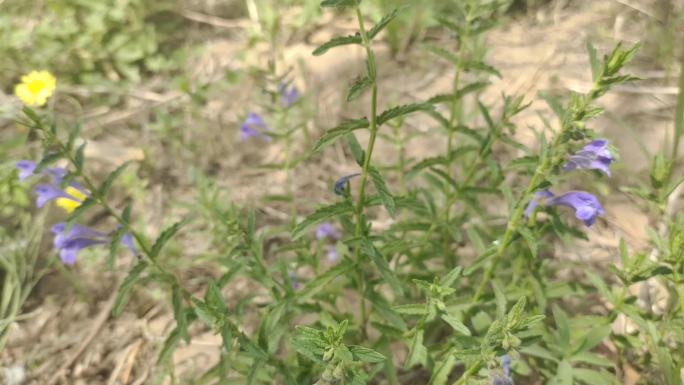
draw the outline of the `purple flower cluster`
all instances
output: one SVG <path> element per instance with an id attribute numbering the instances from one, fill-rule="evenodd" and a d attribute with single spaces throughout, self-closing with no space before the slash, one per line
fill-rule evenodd
<path id="1" fill-rule="evenodd" d="M 36 173 L 37 163 L 26 160 L 21 160 L 15 165 L 19 171 L 19 179 L 24 180 L 34 175 L 42 175 L 51 177 L 51 183 L 40 183 L 33 189 L 37 196 L 36 203 L 37 207 L 41 208 L 49 201 L 56 200 L 58 206 L 64 208 L 67 212 L 71 212 L 77 208 L 89 194 L 84 188 L 72 180 L 64 190 L 60 187 L 63 183 L 67 172 L 64 168 L 57 167 L 44 169 L 41 173 Z M 76 261 L 77 254 L 83 249 L 92 246 L 112 243 L 111 236 L 91 228 L 77 224 L 69 226 L 65 223 L 58 223 L 52 226 L 51 231 L 54 235 L 53 243 L 58 252 L 62 262 L 68 265 L 73 265 Z M 129 249 L 134 255 L 138 255 L 131 233 L 125 233 L 121 239 L 121 243 Z"/>
<path id="2" fill-rule="evenodd" d="M 585 225 L 589 227 L 593 225 L 599 215 L 606 214 L 597 197 L 585 191 L 570 191 L 557 196 L 549 190 L 543 190 L 537 192 L 528 205 L 525 211 L 527 217 L 531 216 L 538 205 L 551 206 L 563 206 L 571 208 L 575 211 L 576 218 L 584 222 Z M 608 140 L 603 139 L 599 139 L 591 142 L 571 156 L 564 166 L 564 171 L 570 171 L 580 169 L 593 169 L 598 170 L 609 176 L 611 175 L 609 166 L 615 160 L 609 148 Z"/>

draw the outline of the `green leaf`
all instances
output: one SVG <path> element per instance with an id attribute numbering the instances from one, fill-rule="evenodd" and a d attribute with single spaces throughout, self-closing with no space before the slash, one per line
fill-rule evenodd
<path id="1" fill-rule="evenodd" d="M 592 80 L 595 81 L 599 78 L 601 70 L 601 65 L 598 59 L 597 55 L 597 51 L 589 39 L 586 41 L 586 46 L 588 53 L 590 61 L 592 76 Z"/>
<path id="2" fill-rule="evenodd" d="M 364 162 L 365 154 L 364 150 L 361 147 L 354 133 L 350 133 L 346 135 L 345 134 L 345 138 L 353 155 L 356 162 L 359 166 L 362 166 Z"/>
<path id="3" fill-rule="evenodd" d="M 160 364 L 167 362 L 171 357 L 172 354 L 181 340 L 182 334 L 177 326 L 169 335 L 164 342 L 158 358 L 157 363 Z"/>
<path id="4" fill-rule="evenodd" d="M 385 15 L 382 19 L 371 28 L 368 33 L 370 39 L 372 39 L 378 35 L 397 15 L 407 7 L 401 7 L 393 10 L 389 13 Z"/>
<path id="5" fill-rule="evenodd" d="M 457 332 L 467 336 L 471 336 L 470 330 L 459 320 L 455 317 L 449 314 L 444 313 L 439 316 L 446 322 Z"/>
<path id="6" fill-rule="evenodd" d="M 121 174 L 130 163 L 130 161 L 126 161 L 109 174 L 105 181 L 102 183 L 98 189 L 98 195 L 102 198 L 106 197 L 108 192 L 116 178 Z"/>
<path id="7" fill-rule="evenodd" d="M 454 354 L 448 352 L 443 360 L 437 363 L 433 369 L 432 375 L 427 385 L 446 385 L 448 378 L 451 373 L 456 362 Z"/>
<path id="8" fill-rule="evenodd" d="M 133 286 L 140 276 L 148 266 L 148 263 L 143 260 L 137 263 L 132 269 L 122 283 L 118 290 L 118 293 L 114 303 L 112 313 L 114 317 L 118 317 L 122 312 L 124 307 L 128 300 L 131 290 Z"/>
<path id="9" fill-rule="evenodd" d="M 576 354 L 577 353 L 588 351 L 592 349 L 602 342 L 606 338 L 610 335 L 612 329 L 610 325 L 603 325 L 591 329 L 584 337 L 581 343 L 575 350 Z"/>
<path id="10" fill-rule="evenodd" d="M 306 284 L 302 289 L 298 291 L 297 302 L 300 303 L 305 303 L 319 291 L 328 285 L 338 277 L 343 275 L 354 268 L 352 264 L 343 262 L 332 268 L 324 273 L 319 275 L 314 279 Z"/>
<path id="11" fill-rule="evenodd" d="M 573 377 L 578 380 L 589 385 L 618 385 L 623 384 L 616 379 L 614 375 L 611 374 L 604 371 L 597 371 L 589 369 L 581 368 L 573 368 L 572 373 Z"/>
<path id="12" fill-rule="evenodd" d="M 569 320 L 566 313 L 558 306 L 553 306 L 552 310 L 554 318 L 558 332 L 558 341 L 560 348 L 564 351 L 568 349 L 570 340 L 570 327 Z"/>
<path id="13" fill-rule="evenodd" d="M 423 315 L 427 314 L 426 305 L 419 303 L 417 304 L 408 304 L 396 305 L 392 307 L 394 311 L 400 314 L 411 315 Z"/>
<path id="14" fill-rule="evenodd" d="M 188 343 L 190 338 L 187 331 L 188 325 L 187 314 L 183 305 L 183 299 L 182 292 L 180 287 L 176 282 L 172 286 L 172 306 L 174 317 L 177 325 L 176 329 L 180 334 L 181 337 Z"/>
<path id="15" fill-rule="evenodd" d="M 69 135 L 66 143 L 66 147 L 67 151 L 72 151 L 73 147 L 74 146 L 76 141 L 82 130 L 82 126 L 81 122 L 79 122 L 75 124 L 73 129 L 69 132 Z"/>
<path id="16" fill-rule="evenodd" d="M 63 157 L 61 153 L 46 153 L 38 163 L 35 169 L 35 173 L 39 173 L 40 172 L 44 169 L 51 164 L 55 162 Z"/>
<path id="17" fill-rule="evenodd" d="M 373 82 L 371 80 L 367 75 L 358 79 L 353 83 L 349 89 L 347 94 L 346 99 L 349 102 L 355 99 L 362 94 L 363 91 L 372 85 Z"/>
<path id="18" fill-rule="evenodd" d="M 333 143 L 339 138 L 351 133 L 356 130 L 369 127 L 369 123 L 366 118 L 362 118 L 343 123 L 336 127 L 327 131 L 316 143 L 310 153 L 315 153 L 320 151 Z"/>
<path id="19" fill-rule="evenodd" d="M 442 286 L 449 287 L 453 285 L 461 276 L 463 270 L 461 266 L 458 266 L 448 272 L 445 276 L 441 278 L 440 283 Z"/>
<path id="20" fill-rule="evenodd" d="M 391 269 L 385 257 L 381 255 L 377 248 L 372 243 L 368 238 L 364 238 L 363 242 L 364 248 L 366 252 L 378 269 L 380 275 L 387 284 L 391 287 L 395 294 L 399 297 L 403 296 L 403 289 L 399 280 Z"/>
<path id="21" fill-rule="evenodd" d="M 353 358 L 357 361 L 361 361 L 369 363 L 376 363 L 383 362 L 387 359 L 384 355 L 372 349 L 361 346 L 352 345 L 348 347 L 352 354 Z"/>
<path id="22" fill-rule="evenodd" d="M 420 365 L 427 366 L 428 353 L 426 348 L 423 344 L 423 329 L 414 329 L 415 331 L 412 337 L 408 343 L 409 347 L 409 352 L 405 364 L 404 368 L 409 369 L 416 365 Z"/>
<path id="23" fill-rule="evenodd" d="M 394 217 L 396 213 L 396 205 L 393 196 L 389 190 L 382 176 L 378 170 L 374 167 L 370 166 L 368 171 L 375 186 L 378 193 L 382 199 L 383 205 L 390 215 L 392 217 Z"/>
<path id="24" fill-rule="evenodd" d="M 377 124 L 381 125 L 392 119 L 412 113 L 418 111 L 429 111 L 434 109 L 434 106 L 430 103 L 413 103 L 408 105 L 397 106 L 384 111 L 377 117 Z"/>
<path id="25" fill-rule="evenodd" d="M 537 239 L 528 228 L 524 227 L 519 227 L 518 231 L 522 236 L 527 244 L 533 258 L 536 260 L 538 256 L 538 248 Z"/>
<path id="26" fill-rule="evenodd" d="M 357 44 L 361 44 L 362 40 L 361 36 L 357 33 L 356 35 L 343 36 L 335 37 L 323 44 L 316 48 L 312 53 L 315 56 L 319 56 L 325 54 L 328 50 L 332 48 L 346 45 Z"/>
<path id="27" fill-rule="evenodd" d="M 74 158 L 74 164 L 78 173 L 82 171 L 85 158 L 85 148 L 87 144 L 88 143 L 84 141 L 78 148 L 76 151 Z"/>
<path id="28" fill-rule="evenodd" d="M 152 247 L 150 254 L 150 258 L 157 258 L 165 244 L 189 221 L 185 219 L 180 221 L 165 229 L 159 236 Z"/>
<path id="29" fill-rule="evenodd" d="M 565 360 L 562 360 L 559 365 L 556 374 L 548 383 L 550 385 L 574 385 L 573 378 L 573 370 L 569 362 Z"/>
<path id="30" fill-rule="evenodd" d="M 343 201 L 334 204 L 322 207 L 318 209 L 304 219 L 303 221 L 296 225 L 292 232 L 291 236 L 293 240 L 300 238 L 304 233 L 309 228 L 320 223 L 342 215 L 353 213 L 353 207 L 349 201 Z"/>
<path id="31" fill-rule="evenodd" d="M 358 0 L 325 0 L 321 2 L 320 6 L 323 7 L 350 7 L 355 6 L 358 4 Z"/>

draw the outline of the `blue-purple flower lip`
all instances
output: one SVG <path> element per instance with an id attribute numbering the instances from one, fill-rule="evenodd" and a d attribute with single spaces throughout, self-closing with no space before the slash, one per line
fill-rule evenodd
<path id="1" fill-rule="evenodd" d="M 241 140 L 245 140 L 249 138 L 255 137 L 259 137 L 265 140 L 270 140 L 270 137 L 264 133 L 271 131 L 270 127 L 266 124 L 262 117 L 258 114 L 250 111 L 244 121 L 240 127 L 240 136 Z"/>
<path id="2" fill-rule="evenodd" d="M 320 240 L 325 238 L 338 239 L 340 237 L 338 232 L 335 228 L 333 224 L 326 222 L 319 225 L 316 230 L 316 238 Z"/>
<path id="3" fill-rule="evenodd" d="M 335 194 L 340 195 L 344 195 L 344 192 L 346 188 L 348 181 L 352 178 L 360 175 L 360 173 L 354 173 L 356 174 L 352 174 L 344 176 L 340 178 L 335 182 L 334 186 L 334 190 Z"/>
<path id="4" fill-rule="evenodd" d="M 536 193 L 534 198 L 529 203 L 525 211 L 525 215 L 529 217 L 533 212 L 537 205 L 542 204 L 546 206 L 554 206 L 558 205 L 568 207 L 575 210 L 575 217 L 583 222 L 588 227 L 592 226 L 598 216 L 605 214 L 605 210 L 595 196 L 587 192 L 581 191 L 570 191 L 558 196 L 547 190 L 544 190 Z"/>
<path id="5" fill-rule="evenodd" d="M 70 228 L 66 223 L 57 223 L 51 227 L 51 231 L 54 235 L 53 245 L 59 252 L 60 258 L 64 264 L 72 265 L 76 262 L 77 254 L 84 249 L 96 245 L 109 244 L 112 240 L 111 236 L 89 227 L 76 224 L 72 224 Z M 135 247 L 131 233 L 125 233 L 120 242 L 129 249 L 135 256 L 139 255 Z"/>
<path id="6" fill-rule="evenodd" d="M 610 150 L 608 142 L 606 139 L 597 139 L 586 145 L 570 157 L 563 167 L 565 171 L 570 171 L 578 169 L 593 169 L 598 170 L 611 177 L 610 165 L 615 160 Z"/>
<path id="7" fill-rule="evenodd" d="M 281 96 L 281 103 L 285 108 L 292 106 L 300 97 L 299 91 L 294 85 L 288 86 L 288 84 L 282 81 L 279 84 L 278 91 Z"/>

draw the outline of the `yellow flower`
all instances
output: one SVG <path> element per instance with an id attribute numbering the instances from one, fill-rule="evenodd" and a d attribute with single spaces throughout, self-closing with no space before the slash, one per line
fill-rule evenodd
<path id="1" fill-rule="evenodd" d="M 55 204 L 59 207 L 63 209 L 68 213 L 72 213 L 75 209 L 79 207 L 87 197 L 82 191 L 72 186 L 69 186 L 64 189 L 65 194 L 66 193 L 77 200 L 61 197 L 56 199 Z"/>
<path id="2" fill-rule="evenodd" d="M 26 105 L 32 107 L 39 107 L 45 105 L 49 97 L 54 93 L 56 86 L 56 79 L 49 71 L 33 71 L 21 77 L 21 82 L 15 86 L 15 95 Z"/>

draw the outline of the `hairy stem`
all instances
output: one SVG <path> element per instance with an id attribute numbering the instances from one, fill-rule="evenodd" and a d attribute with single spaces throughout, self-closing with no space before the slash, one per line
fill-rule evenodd
<path id="1" fill-rule="evenodd" d="M 371 82 L 371 108 L 369 121 L 370 125 L 370 136 L 364 158 L 361 176 L 359 191 L 355 208 L 356 225 L 355 226 L 355 237 L 358 238 L 362 236 L 364 225 L 364 215 L 365 189 L 368 179 L 368 174 L 378 128 L 377 121 L 377 101 L 378 91 L 376 75 L 376 67 L 374 54 L 372 50 L 370 39 L 366 30 L 360 6 L 356 6 L 356 12 L 363 44 L 366 50 L 368 67 L 368 75 Z M 359 283 L 362 295 L 360 302 L 360 307 L 362 322 L 362 334 L 366 337 L 366 327 L 368 316 L 366 313 L 365 302 L 363 295 L 365 291 L 365 280 L 361 260 L 360 245 L 355 248 L 356 260 L 358 264 L 359 278 Z"/>

